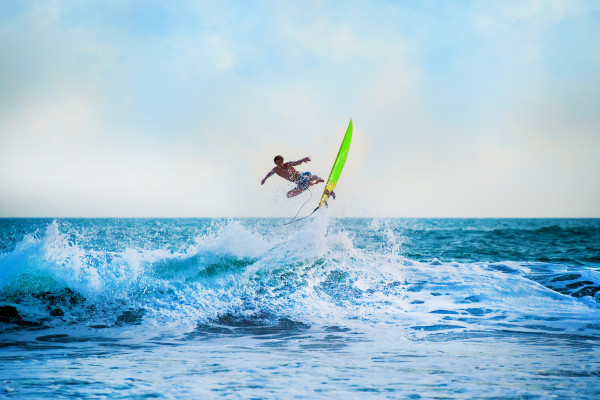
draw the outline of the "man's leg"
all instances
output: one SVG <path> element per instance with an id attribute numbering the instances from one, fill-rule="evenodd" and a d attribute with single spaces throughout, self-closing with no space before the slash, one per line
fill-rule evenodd
<path id="1" fill-rule="evenodd" d="M 294 197 L 301 193 L 306 189 L 301 187 L 297 187 L 297 188 L 291 190 L 287 192 L 286 196 L 289 198 Z"/>

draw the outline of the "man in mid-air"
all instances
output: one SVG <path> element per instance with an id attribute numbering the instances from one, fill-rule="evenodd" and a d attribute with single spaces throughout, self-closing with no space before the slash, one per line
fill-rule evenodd
<path id="1" fill-rule="evenodd" d="M 310 156 L 297 161 L 285 162 L 281 155 L 277 155 L 274 159 L 275 167 L 261 180 L 261 185 L 264 185 L 265 181 L 274 174 L 276 174 L 283 178 L 296 184 L 297 184 L 297 187 L 287 192 L 286 196 L 289 198 L 296 196 L 304 191 L 313 185 L 323 182 L 325 181 L 317 175 L 313 175 L 309 172 L 299 173 L 294 167 L 302 163 L 311 161 Z M 335 194 L 331 192 L 331 196 L 335 199 Z"/>

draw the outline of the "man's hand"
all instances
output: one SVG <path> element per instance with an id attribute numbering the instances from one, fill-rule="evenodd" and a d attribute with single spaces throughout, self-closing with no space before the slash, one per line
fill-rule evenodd
<path id="1" fill-rule="evenodd" d="M 302 160 L 305 162 L 307 162 L 311 161 L 311 158 L 310 157 L 306 157 Z"/>

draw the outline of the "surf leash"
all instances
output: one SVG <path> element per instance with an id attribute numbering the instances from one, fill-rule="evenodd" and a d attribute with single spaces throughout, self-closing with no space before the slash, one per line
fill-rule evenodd
<path id="1" fill-rule="evenodd" d="M 309 187 L 306 189 L 310 192 L 310 196 L 303 204 L 299 209 L 295 216 L 289 221 L 283 224 L 284 225 L 288 225 L 305 219 L 311 216 L 319 207 L 315 208 L 310 214 L 304 217 L 296 219 L 296 218 L 302 209 L 312 198 L 312 192 Z"/>

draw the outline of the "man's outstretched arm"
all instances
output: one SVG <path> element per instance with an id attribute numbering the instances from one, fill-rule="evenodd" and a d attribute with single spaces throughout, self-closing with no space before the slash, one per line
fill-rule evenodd
<path id="1" fill-rule="evenodd" d="M 261 184 L 262 185 L 264 185 L 265 181 L 274 174 L 274 171 L 272 170 L 262 179 Z"/>
<path id="2" fill-rule="evenodd" d="M 297 161 L 293 161 L 288 164 L 292 164 L 290 165 L 295 166 L 299 165 L 304 162 L 308 162 L 311 161 L 310 157 L 306 157 Z"/>

